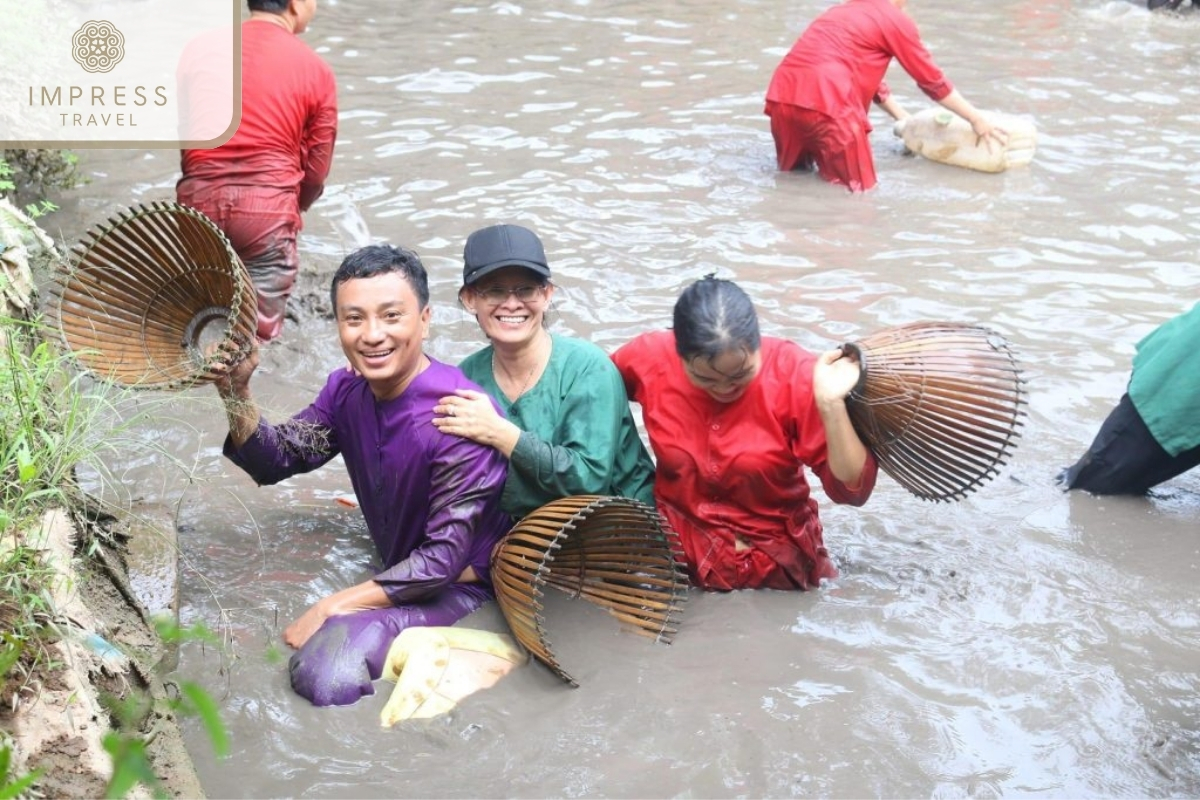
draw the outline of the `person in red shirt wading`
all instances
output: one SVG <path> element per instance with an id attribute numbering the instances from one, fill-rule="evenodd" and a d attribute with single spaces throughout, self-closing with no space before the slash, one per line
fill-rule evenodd
<path id="1" fill-rule="evenodd" d="M 931 58 L 912 19 L 904 11 L 908 0 L 848 0 L 823 12 L 807 28 L 775 70 L 767 92 L 764 113 L 769 117 L 780 171 L 815 168 L 822 179 L 860 192 L 873 188 L 877 182 L 868 136 L 872 129 L 867 116 L 872 100 L 897 121 L 908 116 L 882 79 L 894 57 L 928 97 L 969 122 L 979 140 L 1004 143 L 1007 134 L 993 125 L 952 86 Z"/>
<path id="2" fill-rule="evenodd" d="M 281 335 L 286 307 L 299 267 L 296 236 L 302 227 L 301 215 L 321 196 L 332 162 L 337 126 L 336 81 L 331 67 L 297 37 L 306 30 L 316 12 L 316 0 L 247 0 L 251 15 L 242 25 L 242 97 L 240 126 L 228 142 L 213 149 L 186 149 L 182 151 L 182 176 L 176 186 L 177 200 L 206 214 L 224 231 L 249 272 L 258 296 L 258 339 L 265 342 Z M 182 91 L 187 92 L 189 76 L 200 82 L 207 54 L 199 47 L 185 55 L 179 72 Z"/>
<path id="3" fill-rule="evenodd" d="M 746 588 L 809 589 L 838 574 L 824 545 L 816 501 L 812 498 L 804 467 L 812 470 L 833 502 L 862 506 L 874 490 L 878 464 L 853 429 L 843 400 L 859 378 L 858 364 L 839 349 L 815 355 L 786 340 L 760 336 L 756 312 L 748 295 L 733 282 L 708 276 L 686 288 L 675 304 L 672 330 L 642 334 L 617 350 L 612 357 L 623 377 L 631 400 L 639 403 L 656 462 L 654 496 L 659 509 L 681 537 L 691 582 L 708 590 L 730 590 Z"/>

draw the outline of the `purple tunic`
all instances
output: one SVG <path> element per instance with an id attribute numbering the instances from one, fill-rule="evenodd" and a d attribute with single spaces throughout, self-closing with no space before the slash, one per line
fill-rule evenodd
<path id="1" fill-rule="evenodd" d="M 291 658 L 292 681 L 297 691 L 319 705 L 348 704 L 373 691 L 370 681 L 379 677 L 386 652 L 396 634 L 410 625 L 451 625 L 490 598 L 489 561 L 492 548 L 511 526 L 511 520 L 499 507 L 508 464 L 497 450 L 438 430 L 431 422 L 436 401 L 460 388 L 480 389 L 456 368 L 431 359 L 430 367 L 416 377 L 398 398 L 377 402 L 365 379 L 345 370 L 334 371 L 313 404 L 282 424 L 274 425 L 260 419 L 257 431 L 238 449 L 227 438 L 223 453 L 262 486 L 320 467 L 341 453 L 384 569 L 372 578 L 386 591 L 394 608 L 333 617 Z M 456 579 L 468 565 L 474 567 L 483 584 L 455 584 Z"/>

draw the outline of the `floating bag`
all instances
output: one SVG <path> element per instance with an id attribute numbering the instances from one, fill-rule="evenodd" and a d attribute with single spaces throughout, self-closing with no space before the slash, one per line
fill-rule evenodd
<path id="1" fill-rule="evenodd" d="M 635 500 L 611 496 L 581 495 L 557 500 L 538 508 L 519 521 L 499 543 L 491 558 L 491 576 L 500 608 L 517 641 L 566 682 L 577 687 L 577 681 L 558 664 L 545 631 L 541 598 L 547 585 L 607 609 L 612 616 L 631 625 L 638 633 L 669 643 L 676 632 L 689 585 L 682 566 L 682 550 L 676 534 L 654 508 Z"/>
<path id="2" fill-rule="evenodd" d="M 257 297 L 248 273 L 222 231 L 207 217 L 193 208 L 172 202 L 157 202 L 130 208 L 87 234 L 87 238 L 75 247 L 73 263 L 65 266 L 55 278 L 50 313 L 75 361 L 101 379 L 137 388 L 178 389 L 212 379 L 203 351 L 217 342 L 233 343 L 242 355 L 250 348 L 257 326 Z"/>
<path id="3" fill-rule="evenodd" d="M 1007 342 L 997 333 L 981 326 L 943 322 L 919 322 L 883 330 L 856 342 L 843 345 L 843 350 L 857 357 L 862 369 L 861 379 L 845 400 L 851 420 L 861 439 L 874 454 L 881 469 L 919 498 L 934 500 L 961 499 L 995 474 L 1014 449 L 1023 421 L 1026 400 L 1019 368 Z"/>

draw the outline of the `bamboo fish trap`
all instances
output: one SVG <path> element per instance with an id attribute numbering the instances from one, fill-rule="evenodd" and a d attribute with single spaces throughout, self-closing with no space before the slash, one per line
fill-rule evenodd
<path id="1" fill-rule="evenodd" d="M 935 501 L 961 499 L 996 474 L 1015 447 L 1024 418 L 1026 400 L 1019 366 L 1006 340 L 997 333 L 982 326 L 942 322 L 919 322 L 886 329 L 844 346 L 842 350 L 857 356 L 862 369 L 860 380 L 845 401 L 855 429 L 876 458 L 880 467 L 916 497 Z"/>
<path id="2" fill-rule="evenodd" d="M 63 268 L 52 288 L 52 315 L 66 346 L 80 365 L 103 380 L 145 389 L 178 389 L 211 379 L 203 350 L 212 343 L 232 342 L 243 355 L 256 333 L 258 299 L 246 269 L 221 230 L 200 211 L 172 202 L 156 202 L 132 207 L 94 229 L 74 248 L 74 263 Z"/>
<path id="3" fill-rule="evenodd" d="M 556 500 L 531 512 L 510 530 L 494 551 L 491 561 L 491 575 L 500 608 L 516 639 L 547 667 L 573 687 L 579 684 L 559 663 L 548 640 L 541 599 L 547 586 L 596 604 L 641 634 L 670 644 L 677 629 L 687 593 L 687 577 L 681 566 L 683 555 L 677 536 L 655 509 L 636 500 L 611 496 L 581 495 Z"/>

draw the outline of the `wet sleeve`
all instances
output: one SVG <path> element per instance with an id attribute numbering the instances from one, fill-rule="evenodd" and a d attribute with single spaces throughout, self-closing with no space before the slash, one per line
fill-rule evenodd
<path id="1" fill-rule="evenodd" d="M 256 431 L 240 448 L 236 448 L 231 437 L 227 435 L 223 448 L 223 454 L 253 478 L 258 485 L 271 485 L 297 474 L 305 473 L 319 468 L 337 455 L 338 450 L 333 430 L 319 421 L 310 407 L 286 422 L 274 426 L 261 417 Z"/>
<path id="2" fill-rule="evenodd" d="M 828 498 L 835 503 L 856 506 L 861 506 L 868 500 L 876 484 L 878 468 L 876 459 L 869 450 L 860 479 L 859 485 L 853 489 L 835 477 L 829 468 L 827 461 L 822 461 L 819 465 L 813 466 L 813 473 L 817 475 Z"/>
<path id="3" fill-rule="evenodd" d="M 923 93 L 935 102 L 939 102 L 951 93 L 954 87 L 935 63 L 920 37 L 915 23 L 901 11 L 897 10 L 892 18 L 893 24 L 888 27 L 885 33 L 889 49 L 906 72 L 911 76 Z"/>
<path id="4" fill-rule="evenodd" d="M 431 466 L 431 487 L 425 539 L 406 558 L 374 577 L 394 605 L 403 605 L 433 594 L 453 583 L 472 562 L 479 538 L 488 536 L 494 525 L 507 472 L 505 459 L 496 449 L 446 434 L 437 446 Z"/>
<path id="5" fill-rule="evenodd" d="M 307 121 L 301 150 L 304 174 L 301 182 L 299 204 L 302 211 L 306 211 L 321 195 L 332 164 L 333 154 L 337 131 L 337 113 L 336 82 L 331 70 L 325 70 L 322 84 L 318 90 L 318 100 Z"/>
<path id="6" fill-rule="evenodd" d="M 620 374 L 606 356 L 599 355 L 576 371 L 566 386 L 555 429 L 556 441 L 549 442 L 528 431 L 522 431 L 510 458 L 510 467 L 544 492 L 544 502 L 566 496 L 609 492 L 613 481 L 613 465 L 621 440 L 621 417 L 629 406 Z"/>
<path id="7" fill-rule="evenodd" d="M 334 411 L 339 405 L 335 382 L 329 381 L 312 404 L 284 423 L 273 425 L 260 416 L 256 432 L 239 448 L 234 446 L 232 437 L 227 435 L 223 447 L 223 454 L 253 478 L 258 485 L 274 484 L 294 475 L 315 470 L 335 457 L 341 451 L 336 434 Z"/>

